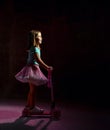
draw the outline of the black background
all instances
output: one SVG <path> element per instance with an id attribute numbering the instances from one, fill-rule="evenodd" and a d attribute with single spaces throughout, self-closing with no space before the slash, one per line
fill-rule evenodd
<path id="1" fill-rule="evenodd" d="M 41 30 L 43 36 L 42 53 L 42 59 L 48 64 L 54 66 L 53 77 L 53 83 L 55 90 L 55 95 L 58 100 L 70 101 L 75 102 L 85 103 L 98 105 L 109 106 L 109 101 L 110 97 L 109 90 L 109 71 L 110 60 L 109 29 L 109 10 L 108 3 L 100 1 L 89 1 L 85 0 L 81 1 L 73 1 L 51 0 L 45 0 L 47 1 L 39 0 L 2 0 L 0 3 L 0 67 L 0 97 L 4 99 L 9 98 L 20 98 L 24 99 L 26 97 L 28 89 L 28 84 L 23 84 L 17 81 L 14 76 L 26 63 L 27 53 L 26 55 L 27 39 L 27 35 L 30 30 L 33 29 Z M 38 88 L 38 95 L 42 98 L 47 97 L 48 93 L 46 88 Z M 48 73 L 45 70 L 41 70 L 46 74 Z"/>

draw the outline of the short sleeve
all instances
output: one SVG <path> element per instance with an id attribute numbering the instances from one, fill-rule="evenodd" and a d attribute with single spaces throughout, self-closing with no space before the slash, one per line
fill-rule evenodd
<path id="1" fill-rule="evenodd" d="M 35 47 L 34 51 L 35 49 L 35 53 L 38 53 L 40 56 L 40 49 L 36 47 Z"/>

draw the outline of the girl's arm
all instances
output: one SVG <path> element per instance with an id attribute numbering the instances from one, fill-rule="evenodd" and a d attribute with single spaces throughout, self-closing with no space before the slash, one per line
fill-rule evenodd
<path id="1" fill-rule="evenodd" d="M 34 53 L 36 54 L 34 55 L 37 62 L 44 68 L 48 70 L 51 69 L 52 71 L 53 68 L 52 67 L 47 65 L 48 64 L 45 64 L 41 58 L 38 53 Z"/>

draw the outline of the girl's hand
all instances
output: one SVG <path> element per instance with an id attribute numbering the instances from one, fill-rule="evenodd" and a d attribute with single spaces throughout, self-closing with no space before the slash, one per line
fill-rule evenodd
<path id="1" fill-rule="evenodd" d="M 52 72 L 53 68 L 52 65 L 51 67 L 50 65 L 47 70 L 49 71 L 50 69 Z"/>

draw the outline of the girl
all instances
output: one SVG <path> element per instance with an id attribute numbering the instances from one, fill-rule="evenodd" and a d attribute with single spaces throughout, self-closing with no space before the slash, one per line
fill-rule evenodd
<path id="1" fill-rule="evenodd" d="M 44 110 L 38 107 L 35 107 L 35 90 L 36 86 L 38 86 L 42 85 L 47 84 L 48 80 L 42 72 L 39 67 L 39 65 L 40 65 L 46 69 L 48 71 L 53 69 L 52 67 L 47 65 L 48 64 L 45 64 L 41 58 L 41 50 L 40 46 L 42 43 L 42 36 L 40 31 L 33 30 L 29 32 L 29 45 L 28 52 L 27 65 L 23 67 L 23 69 L 15 75 L 15 78 L 21 82 L 25 83 L 29 83 L 30 90 L 29 91 L 27 101 L 27 106 L 26 104 L 25 109 L 27 109 L 31 112 L 35 112 L 40 114 L 40 113 L 42 114 Z"/>

